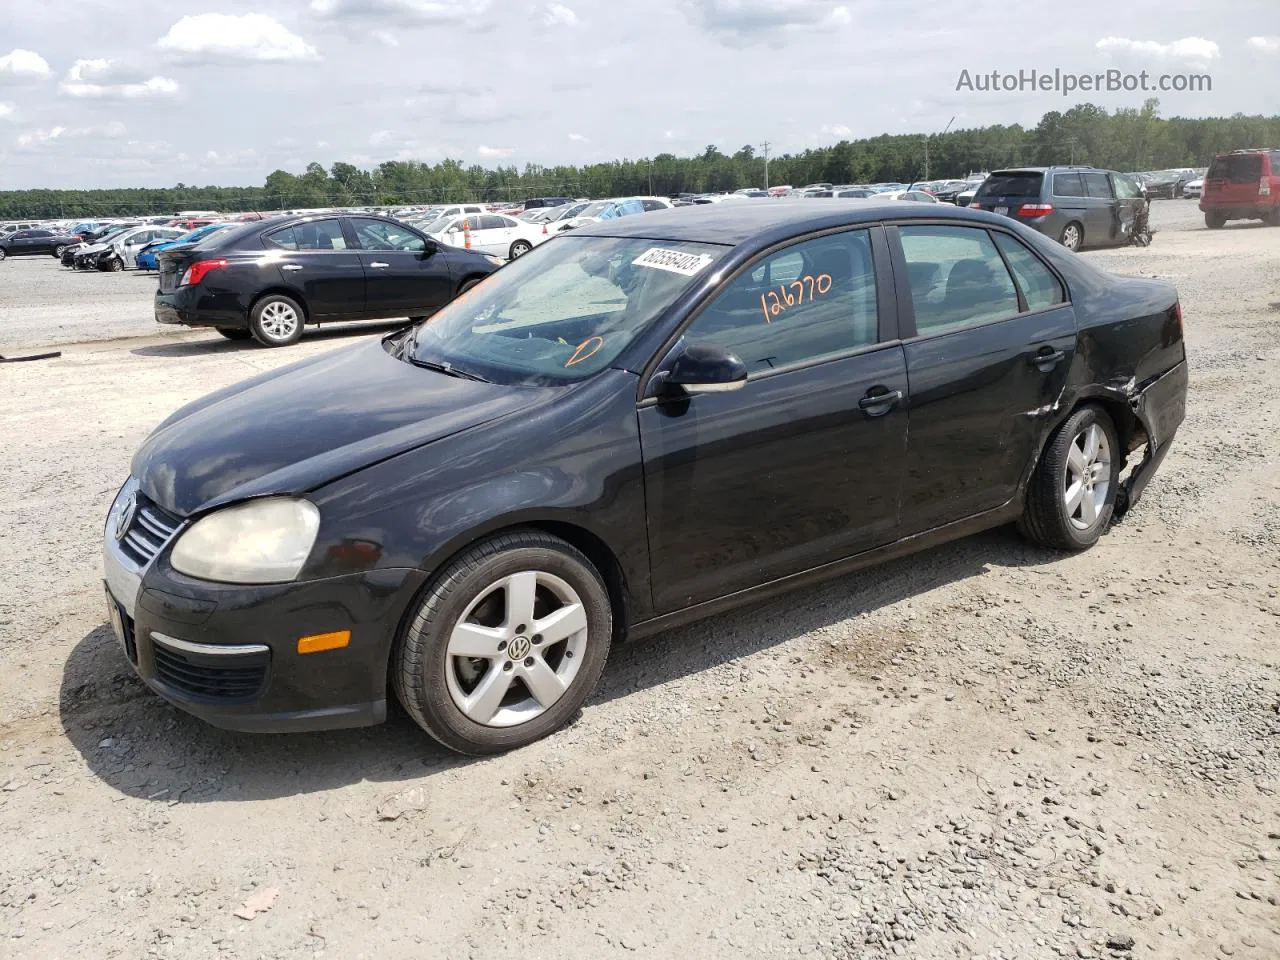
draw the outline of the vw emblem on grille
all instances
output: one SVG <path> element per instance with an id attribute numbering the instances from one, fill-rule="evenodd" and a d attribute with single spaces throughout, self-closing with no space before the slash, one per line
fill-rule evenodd
<path id="1" fill-rule="evenodd" d="M 130 494 L 128 498 L 123 502 L 116 518 L 114 533 L 117 540 L 123 540 L 129 529 L 137 511 L 137 501 L 136 494 Z"/>

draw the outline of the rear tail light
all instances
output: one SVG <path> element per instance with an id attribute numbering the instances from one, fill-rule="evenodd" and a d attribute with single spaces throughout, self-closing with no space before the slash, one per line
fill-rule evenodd
<path id="1" fill-rule="evenodd" d="M 1053 204 L 1024 204 L 1019 207 L 1017 215 L 1020 217 L 1026 217 L 1030 218 L 1046 216 L 1052 213 L 1054 209 Z"/>
<path id="2" fill-rule="evenodd" d="M 1261 178 L 1259 185 L 1259 196 L 1269 196 L 1271 192 L 1269 178 L 1265 176 Z"/>
<path id="3" fill-rule="evenodd" d="M 228 261 L 224 259 L 198 261 L 190 265 L 180 279 L 179 286 L 198 285 L 211 272 L 224 268 L 228 265 Z"/>
<path id="4" fill-rule="evenodd" d="M 969 202 L 968 206 L 973 209 L 982 209 L 981 203 L 973 201 Z"/>

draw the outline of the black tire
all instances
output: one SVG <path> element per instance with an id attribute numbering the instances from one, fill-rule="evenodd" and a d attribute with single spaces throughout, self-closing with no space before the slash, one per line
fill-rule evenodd
<path id="1" fill-rule="evenodd" d="M 1280 207 L 1277 207 L 1268 212 L 1262 219 L 1264 224 L 1268 226 L 1280 226 Z"/>
<path id="2" fill-rule="evenodd" d="M 460 296 L 478 285 L 485 278 L 481 277 L 474 277 L 464 281 L 460 286 L 457 295 Z"/>
<path id="3" fill-rule="evenodd" d="M 227 339 L 235 341 L 241 341 L 250 339 L 253 335 L 252 331 L 246 328 L 236 328 L 216 327 L 217 332 Z"/>
<path id="4" fill-rule="evenodd" d="M 105 263 L 105 269 L 110 272 L 122 272 L 125 268 L 123 260 L 118 256 L 113 256 Z"/>
<path id="5" fill-rule="evenodd" d="M 2 247 L 0 247 L 0 262 L 3 262 L 7 257 L 7 251 Z"/>
<path id="6" fill-rule="evenodd" d="M 1205 217 L 1206 228 L 1214 230 L 1224 228 L 1227 219 L 1224 213 L 1218 212 L 1206 212 Z"/>
<path id="7" fill-rule="evenodd" d="M 467 755 L 494 754 L 527 745 L 561 728 L 576 715 L 598 680 L 608 656 L 613 624 L 611 602 L 603 580 L 586 556 L 564 540 L 535 529 L 517 529 L 472 545 L 438 573 L 423 591 L 392 654 L 391 673 L 396 696 L 414 721 L 445 747 Z M 566 582 L 581 599 L 587 623 L 587 639 L 577 672 L 559 699 L 534 718 L 511 726 L 489 726 L 470 719 L 454 701 L 445 672 L 456 669 L 447 647 L 455 625 L 475 599 L 501 578 L 525 571 L 546 572 Z M 486 669 L 500 669 L 495 658 Z"/>
<path id="8" fill-rule="evenodd" d="M 529 241 L 521 239 L 512 243 L 509 252 L 509 259 L 513 260 L 531 251 L 533 247 Z"/>
<path id="9" fill-rule="evenodd" d="M 52 256 L 60 261 L 66 249 L 66 245 L 59 244 L 52 249 Z"/>
<path id="10" fill-rule="evenodd" d="M 1029 483 L 1023 512 L 1017 527 L 1027 539 L 1046 547 L 1075 552 L 1087 549 L 1095 544 L 1113 517 L 1119 487 L 1120 451 L 1115 427 L 1109 415 L 1100 407 L 1089 405 L 1076 410 L 1050 437 Z M 1092 524 L 1083 530 L 1073 522 L 1067 508 L 1068 459 L 1075 441 L 1095 424 L 1105 435 L 1109 454 L 1105 498 Z"/>
<path id="11" fill-rule="evenodd" d="M 1072 252 L 1079 250 L 1083 246 L 1084 236 L 1084 230 L 1081 223 L 1073 221 L 1064 226 L 1058 242 Z"/>
<path id="12" fill-rule="evenodd" d="M 282 294 L 272 293 L 264 296 L 254 303 L 250 311 L 250 329 L 253 337 L 261 344 L 268 347 L 283 347 L 297 342 L 301 337 L 306 320 L 306 315 L 301 305 L 295 300 Z M 277 318 L 277 305 L 281 314 L 292 310 L 293 320 L 292 325 L 286 325 Z"/>

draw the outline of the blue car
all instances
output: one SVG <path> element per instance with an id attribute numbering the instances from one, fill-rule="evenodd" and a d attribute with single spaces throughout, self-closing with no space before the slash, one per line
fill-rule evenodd
<path id="1" fill-rule="evenodd" d="M 205 225 L 175 239 L 154 241 L 143 247 L 135 257 L 135 262 L 139 270 L 158 271 L 158 252 L 178 246 L 196 243 L 215 232 L 223 230 L 235 225 L 231 223 L 219 223 Z"/>

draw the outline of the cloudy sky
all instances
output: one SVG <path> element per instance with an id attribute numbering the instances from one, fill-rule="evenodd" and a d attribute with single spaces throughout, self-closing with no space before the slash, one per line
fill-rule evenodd
<path id="1" fill-rule="evenodd" d="M 982 92 L 956 89 L 961 74 L 1042 70 L 1090 74 L 1110 68 L 1164 74 L 1209 73 L 1212 92 L 1159 94 L 1165 116 L 1273 112 L 1280 108 L 1280 25 L 1274 0 L 967 0 L 954 4 L 905 0 L 279 0 L 259 4 L 236 0 L 83 0 L 71 3 L 14 3 L 0 32 L 0 188 L 255 183 L 276 167 L 299 171 L 308 162 L 459 159 L 467 163 L 556 163 L 693 152 L 712 142 L 727 152 L 768 139 L 777 153 L 874 134 L 938 131 L 954 116 L 956 128 L 995 122 L 1033 124 L 1043 112 L 1087 100 L 1110 107 L 1138 106 L 1149 93 Z"/>

